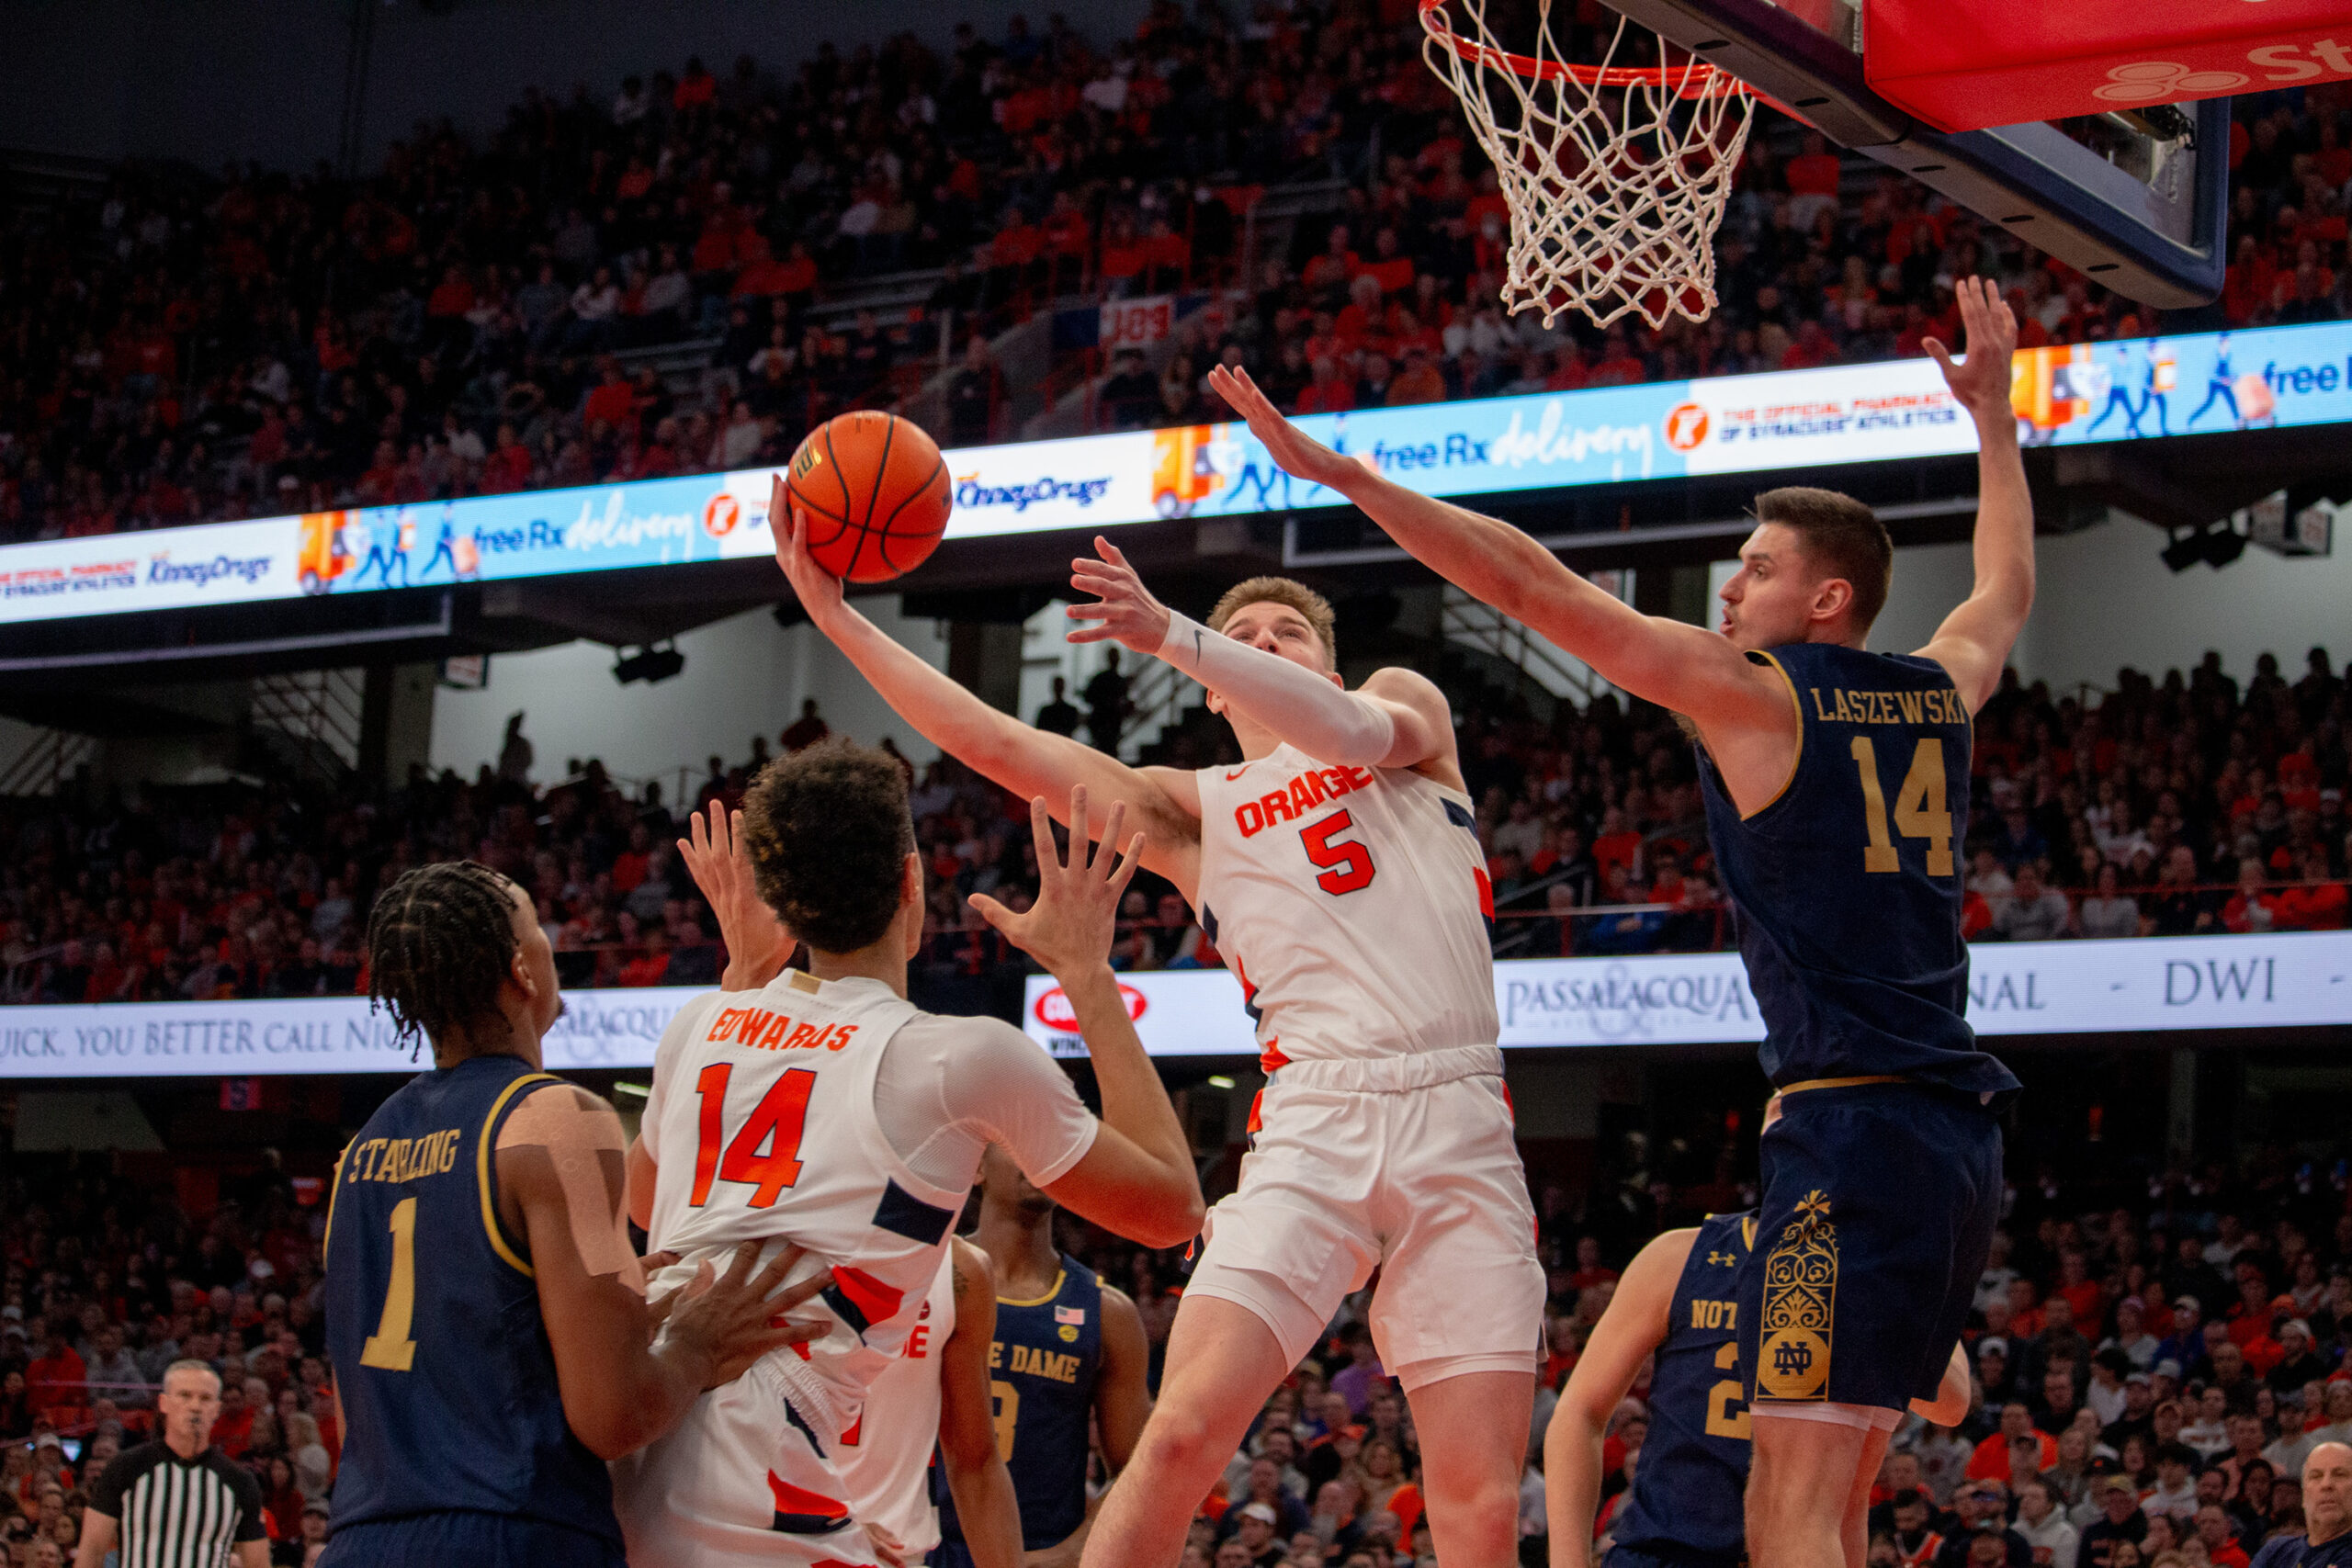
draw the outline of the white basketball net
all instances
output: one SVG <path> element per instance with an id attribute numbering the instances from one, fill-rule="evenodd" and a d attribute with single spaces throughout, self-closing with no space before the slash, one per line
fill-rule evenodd
<path id="1" fill-rule="evenodd" d="M 1547 326 L 1572 306 L 1602 327 L 1633 311 L 1657 329 L 1674 312 L 1702 321 L 1716 306 L 1713 243 L 1752 120 L 1755 96 L 1738 79 L 1689 55 L 1674 60 L 1661 39 L 1658 68 L 1618 65 L 1630 34 L 1623 17 L 1598 66 L 1563 60 L 1551 28 L 1552 0 L 1538 0 L 1533 56 L 1509 51 L 1487 30 L 1485 0 L 1420 0 L 1427 61 L 1461 100 L 1478 141 L 1497 170 L 1511 219 L 1502 303 L 1511 313 L 1538 310 Z"/>

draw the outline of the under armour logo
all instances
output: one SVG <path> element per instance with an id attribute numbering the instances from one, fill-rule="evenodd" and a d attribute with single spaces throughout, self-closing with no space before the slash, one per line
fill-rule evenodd
<path id="1" fill-rule="evenodd" d="M 1710 1250 L 1707 1260 L 1711 1266 L 1735 1266 L 1737 1261 L 1736 1256 L 1730 1253 Z"/>
<path id="2" fill-rule="evenodd" d="M 1775 1374 L 1786 1378 L 1801 1379 L 1808 1372 L 1813 1357 L 1812 1348 L 1803 1340 L 1782 1341 L 1775 1347 L 1773 1354 Z"/>

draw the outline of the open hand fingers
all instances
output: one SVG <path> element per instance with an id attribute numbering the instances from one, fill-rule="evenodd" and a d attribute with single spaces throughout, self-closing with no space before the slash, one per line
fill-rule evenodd
<path id="1" fill-rule="evenodd" d="M 1086 864 L 1086 847 L 1091 841 L 1089 828 L 1089 803 L 1085 785 L 1073 786 L 1070 797 L 1070 813 L 1069 820 L 1070 841 L 1068 867 L 1074 870 Z"/>
<path id="2" fill-rule="evenodd" d="M 1009 908 L 990 897 L 981 894 L 967 895 L 967 903 L 993 929 L 1010 938 L 1013 933 L 1013 923 L 1016 918 Z"/>
<path id="3" fill-rule="evenodd" d="M 771 1323 L 776 1321 L 787 1313 L 819 1295 L 831 1281 L 831 1270 L 820 1270 L 780 1292 L 764 1295 L 763 1299 L 772 1312 Z"/>
<path id="4" fill-rule="evenodd" d="M 1033 796 L 1031 803 L 1033 839 L 1041 878 L 1059 870 L 1060 863 L 1053 835 L 1050 813 L 1043 795 Z"/>
<path id="5" fill-rule="evenodd" d="M 804 1255 L 803 1248 L 787 1242 L 774 1257 L 752 1281 L 752 1289 L 764 1298 L 776 1289 Z"/>
<path id="6" fill-rule="evenodd" d="M 1111 890 L 1114 898 L 1122 895 L 1137 869 L 1145 849 L 1146 834 L 1138 829 L 1132 837 L 1109 879 Z"/>
<path id="7" fill-rule="evenodd" d="M 732 1255 L 723 1280 L 728 1285 L 738 1287 L 744 1285 L 752 1276 L 762 1244 L 756 1240 L 748 1240 L 739 1245 Z"/>
<path id="8" fill-rule="evenodd" d="M 1094 846 L 1087 865 L 1106 882 L 1112 872 L 1126 809 L 1125 800 L 1117 800 L 1111 807 L 1100 839 Z"/>

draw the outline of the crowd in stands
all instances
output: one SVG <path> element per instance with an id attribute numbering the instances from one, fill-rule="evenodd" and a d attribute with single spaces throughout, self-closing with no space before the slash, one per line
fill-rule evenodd
<path id="1" fill-rule="evenodd" d="M 2241 1568 L 2266 1539 L 2300 1529 L 2300 1465 L 2318 1442 L 2352 1438 L 2352 1222 L 2344 1174 L 2306 1150 L 2253 1147 L 2238 1165 L 2166 1168 L 2144 1152 L 2015 1176 L 1963 1340 L 1975 1380 L 1971 1412 L 1955 1429 L 1905 1419 L 1873 1495 L 1871 1561 L 1881 1568 Z M 210 1361 L 225 1383 L 216 1443 L 260 1479 L 276 1562 L 307 1563 L 331 1521 L 331 1487 L 341 1438 L 322 1345 L 318 1185 L 271 1170 L 210 1183 L 133 1179 L 107 1159 L 2 1155 L 0 1174 L 0 1535 L 11 1568 L 48 1568 L 47 1540 L 69 1562 L 87 1490 L 114 1452 L 145 1434 L 163 1368 L 181 1357 Z M 1367 1295 L 1355 1296 L 1264 1409 L 1195 1520 L 1185 1568 L 1402 1568 L 1430 1562 L 1416 1429 L 1366 1331 Z M 1639 1134 L 1598 1151 L 1590 1179 L 1572 1183 L 1532 1166 L 1550 1301 L 1520 1520 L 1528 1562 L 1545 1561 L 1543 1433 L 1628 1258 L 1656 1232 L 1755 1201 L 1736 1134 L 1721 1126 L 1696 1138 L 1651 1143 Z M 1139 1252 L 1066 1218 L 1060 1244 L 1136 1295 L 1159 1374 L 1182 1272 L 1175 1255 Z M 1603 1450 L 1602 1538 L 1643 1454 L 1648 1387 L 1640 1381 L 1611 1422 Z"/>
<path id="2" fill-rule="evenodd" d="M 365 990 L 365 929 L 372 894 L 409 867 L 442 858 L 481 859 L 532 891 L 567 986 L 707 985 L 725 966 L 714 920 L 673 850 L 686 812 L 715 798 L 738 801 L 771 750 L 763 737 L 733 766 L 716 756 L 693 798 L 663 801 L 659 784 L 624 790 L 597 761 L 569 762 L 560 782 L 534 786 L 527 742 L 512 728 L 505 755 L 469 780 L 415 769 L 399 790 L 230 785 L 0 801 L 0 996 L 16 1002 L 347 995 Z M 1977 719 L 1963 931 L 1977 942 L 2345 928 L 2352 696 L 2323 649 L 2291 684 L 2267 654 L 2243 686 L 2211 655 L 2191 674 L 2154 681 L 2131 670 L 2096 704 L 2007 682 Z M 1731 920 L 1712 869 L 1692 750 L 1664 711 L 1605 698 L 1542 724 L 1497 691 L 1457 690 L 1460 750 L 1493 886 L 1498 956 L 1608 955 L 1728 947 Z M 1035 882 L 1025 805 L 948 759 L 909 773 L 933 909 L 917 977 L 933 1006 L 1016 1016 L 1024 960 L 968 910 L 967 893 L 1021 900 Z M 1222 962 L 1181 897 L 1146 874 L 1130 891 L 1114 964 L 1131 969 L 1211 966 Z M 1089 684 L 1088 733 L 1103 745 L 1118 735 L 1127 697 L 1117 675 Z M 1178 731 L 1144 760 L 1201 767 L 1233 759 L 1196 728 Z M 794 750 L 829 733 L 812 701 L 777 743 Z M 1082 723 L 1079 708 L 1057 695 L 1036 717 L 1069 733 Z"/>
<path id="3" fill-rule="evenodd" d="M 781 73 L 751 59 L 626 79 L 614 95 L 527 93 L 490 137 L 422 123 L 368 175 L 124 166 L 100 200 L 18 205 L 0 223 L 0 542 L 782 463 L 807 428 L 844 407 L 896 404 L 940 362 L 960 366 L 928 407 L 953 445 L 1016 437 L 987 335 L 1057 299 L 1214 289 L 1160 371 L 1124 356 L 1097 379 L 1089 416 L 1109 427 L 1193 423 L 1216 413 L 1204 375 L 1217 359 L 1249 363 L 1284 408 L 1306 412 L 1888 357 L 1955 332 L 1954 279 L 1996 275 L 2022 311 L 2025 344 L 2345 316 L 2352 99 L 2341 83 L 2238 99 L 2233 143 L 2235 256 L 2220 306 L 2164 322 L 1905 179 L 1868 173 L 1771 113 L 1749 145 L 1719 242 L 1721 308 L 1705 326 L 1548 330 L 1497 310 L 1505 209 L 1453 98 L 1422 62 L 1414 7 L 1404 0 L 1261 0 L 1236 17 L 1216 0 L 1160 0 L 1132 39 L 1091 39 L 1061 17 L 985 39 L 965 25 L 944 51 L 905 35 L 844 54 L 828 44 Z M 1251 204 L 1270 177 L 1344 176 L 1344 208 L 1295 225 L 1290 244 L 1245 247 Z M 919 309 L 842 319 L 824 301 L 861 280 L 914 266 L 943 269 Z M 675 381 L 618 352 L 682 341 L 710 344 L 705 372 Z M 1592 35 L 1604 12 L 1588 2 L 1567 26 Z"/>

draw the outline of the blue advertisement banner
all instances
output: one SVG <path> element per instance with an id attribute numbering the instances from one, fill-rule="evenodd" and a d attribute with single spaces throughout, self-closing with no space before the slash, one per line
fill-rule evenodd
<path id="1" fill-rule="evenodd" d="M 773 469 L 761 469 L 34 543 L 0 548 L 0 623 L 667 566 L 771 554 L 766 506 Z M 1976 436 L 1930 360 L 1911 360 L 1315 415 L 1298 422 L 1312 434 L 1411 489 L 1451 497 L 1970 454 Z M 2261 428 L 2352 423 L 2352 322 L 2029 349 L 2014 359 L 2011 406 L 2028 444 L 2064 446 Z M 1251 515 L 1340 504 L 1336 493 L 1284 475 L 1238 421 L 946 451 L 955 502 L 950 539 L 1115 526 L 1187 515 Z"/>

